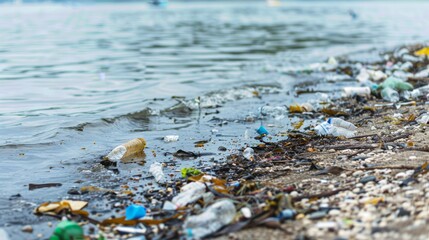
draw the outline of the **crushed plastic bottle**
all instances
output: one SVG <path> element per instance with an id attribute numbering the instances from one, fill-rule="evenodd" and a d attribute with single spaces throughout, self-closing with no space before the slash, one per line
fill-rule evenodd
<path id="1" fill-rule="evenodd" d="M 245 159 L 246 158 L 248 160 L 249 160 L 253 161 L 254 159 L 254 150 L 252 148 L 248 147 L 243 151 L 243 155 Z"/>
<path id="2" fill-rule="evenodd" d="M 165 136 L 163 140 L 165 141 L 163 142 L 177 142 L 179 140 L 179 136 L 177 135 L 168 135 L 166 136 Z"/>
<path id="3" fill-rule="evenodd" d="M 236 214 L 236 210 L 234 204 L 231 200 L 227 199 L 223 199 L 214 203 L 210 206 L 202 213 L 199 215 L 193 216 L 189 216 L 185 221 L 183 226 L 185 234 L 187 239 L 200 239 L 208 235 L 217 231 L 224 226 L 230 223 L 234 218 Z"/>
<path id="4" fill-rule="evenodd" d="M 354 95 L 369 97 L 371 94 L 371 88 L 369 87 L 344 87 L 343 90 L 343 94 L 341 94 L 345 97 L 347 97 L 356 96 Z"/>
<path id="5" fill-rule="evenodd" d="M 343 120 L 339 118 L 329 118 L 328 120 L 322 123 L 315 127 L 315 131 L 316 131 L 318 135 L 325 135 L 340 136 L 344 136 L 348 138 L 355 136 L 355 134 L 357 127 L 353 124 L 349 122 Z"/>
<path id="6" fill-rule="evenodd" d="M 150 169 L 149 167 L 149 171 L 154 177 L 156 182 L 159 183 L 165 183 L 165 177 L 164 173 L 162 169 L 163 167 L 161 163 L 156 162 L 156 163 L 151 164 Z"/>
<path id="7" fill-rule="evenodd" d="M 399 101 L 400 97 L 399 93 L 395 90 L 389 87 L 385 87 L 387 88 L 383 88 L 381 92 L 381 97 L 385 100 L 389 102 L 393 102 L 394 103 Z"/>
<path id="8" fill-rule="evenodd" d="M 191 182 L 181 188 L 181 193 L 180 193 L 172 199 L 171 203 L 175 205 L 176 210 L 177 208 L 185 206 L 190 203 L 194 202 L 203 197 L 203 196 L 206 191 L 206 186 L 204 183 L 198 182 Z M 170 203 L 164 204 L 164 208 L 165 210 L 167 205 L 170 209 L 172 205 Z"/>
<path id="9" fill-rule="evenodd" d="M 106 159 L 112 161 L 118 161 L 132 155 L 142 152 L 146 145 L 146 142 L 144 138 L 137 138 L 125 143 L 120 145 L 114 148 L 105 158 Z"/>
<path id="10" fill-rule="evenodd" d="M 404 81 L 398 78 L 394 77 L 388 77 L 381 85 L 380 83 L 380 88 L 390 88 L 394 90 L 400 91 L 407 90 L 412 90 L 413 88 L 413 86 L 411 84 Z"/>
<path id="11" fill-rule="evenodd" d="M 387 75 L 383 72 L 379 70 L 370 70 L 365 68 L 361 68 L 359 73 L 356 78 L 359 82 L 363 83 L 369 81 L 375 81 L 377 82 L 387 78 Z"/>
<path id="12" fill-rule="evenodd" d="M 408 99 L 417 99 L 429 94 L 429 85 L 427 85 L 422 87 L 412 90 L 414 91 L 406 92 L 405 96 L 406 95 L 410 96 L 409 97 Z"/>

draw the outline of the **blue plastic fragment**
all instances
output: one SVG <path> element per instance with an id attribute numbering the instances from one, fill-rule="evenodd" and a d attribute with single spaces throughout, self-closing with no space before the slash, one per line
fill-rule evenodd
<path id="1" fill-rule="evenodd" d="M 282 211 L 281 211 L 278 216 L 279 220 L 283 220 L 292 219 L 296 214 L 296 212 L 294 210 L 290 209 L 286 209 Z"/>
<path id="2" fill-rule="evenodd" d="M 263 135 L 268 135 L 269 133 L 263 125 L 262 125 L 256 130 L 258 134 Z"/>
<path id="3" fill-rule="evenodd" d="M 140 205 L 131 205 L 127 207 L 125 212 L 126 220 L 135 220 L 141 218 L 143 218 L 146 214 L 146 208 Z"/>
<path id="4" fill-rule="evenodd" d="M 234 187 L 239 187 L 240 186 L 240 182 L 236 181 L 237 182 L 233 182 L 228 185 Z"/>

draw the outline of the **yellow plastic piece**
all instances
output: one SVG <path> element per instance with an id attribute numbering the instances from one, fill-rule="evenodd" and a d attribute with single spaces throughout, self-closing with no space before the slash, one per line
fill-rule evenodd
<path id="1" fill-rule="evenodd" d="M 304 112 L 304 109 L 302 108 L 303 107 L 297 104 L 294 105 L 290 105 L 289 110 L 290 113 L 300 113 Z"/>
<path id="2" fill-rule="evenodd" d="M 423 48 L 415 52 L 414 54 L 418 56 L 429 56 L 429 47 L 424 47 L 426 48 Z"/>

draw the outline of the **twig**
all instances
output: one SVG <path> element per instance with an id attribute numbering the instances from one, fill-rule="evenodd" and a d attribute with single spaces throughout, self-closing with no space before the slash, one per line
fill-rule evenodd
<path id="1" fill-rule="evenodd" d="M 363 138 L 367 137 L 378 136 L 378 134 L 368 134 L 366 135 L 361 135 L 348 138 L 349 139 L 354 139 Z"/>
<path id="2" fill-rule="evenodd" d="M 374 167 L 360 168 L 353 170 L 352 171 L 364 170 L 363 171 L 371 170 L 384 169 L 394 169 L 411 170 L 409 169 L 413 170 L 417 167 L 411 166 L 378 166 Z"/>
<path id="3" fill-rule="evenodd" d="M 409 148 L 405 148 L 402 150 L 411 151 L 416 151 L 429 152 L 429 148 L 427 147 L 413 147 Z"/>
<path id="4" fill-rule="evenodd" d="M 406 134 L 401 134 L 401 135 L 385 139 L 382 140 L 385 142 L 394 142 L 396 140 L 409 137 L 409 136 L 413 134 L 411 133 L 404 133 Z"/>
<path id="5" fill-rule="evenodd" d="M 316 146 L 316 148 L 325 148 L 337 150 L 355 149 L 373 149 L 378 148 L 381 146 L 378 144 L 348 144 L 346 145 L 340 145 L 334 146 L 328 145 Z"/>
<path id="6" fill-rule="evenodd" d="M 356 152 L 352 154 L 347 155 L 348 158 L 352 157 L 367 151 L 367 149 L 363 149 L 365 150 L 361 150 Z"/>
<path id="7" fill-rule="evenodd" d="M 343 188 L 339 189 L 332 191 L 325 192 L 317 194 L 309 194 L 296 197 L 295 197 L 291 200 L 295 201 L 299 201 L 303 199 L 320 198 L 332 196 L 338 194 L 340 192 L 349 190 L 352 188 Z"/>

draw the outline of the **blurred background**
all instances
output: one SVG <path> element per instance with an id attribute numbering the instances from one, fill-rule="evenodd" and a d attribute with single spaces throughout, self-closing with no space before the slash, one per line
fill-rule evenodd
<path id="1" fill-rule="evenodd" d="M 2 1 L 0 5 L 0 190 L 0 223 L 9 222 L 6 212 L 10 210 L 8 198 L 13 194 L 19 193 L 27 199 L 37 199 L 62 196 L 75 180 L 87 177 L 99 182 L 96 177 L 101 175 L 84 176 L 82 166 L 97 161 L 113 147 L 135 137 L 146 136 L 150 147 L 154 148 L 160 137 L 170 134 L 209 136 L 213 125 L 209 120 L 203 121 L 195 111 L 195 98 L 200 97 L 208 109 L 215 107 L 228 119 L 242 119 L 255 113 L 258 107 L 265 104 L 285 105 L 299 100 L 287 92 L 303 79 L 294 76 L 293 72 L 314 63 L 325 61 L 330 56 L 347 55 L 364 61 L 377 59 L 379 51 L 403 44 L 427 41 L 429 25 L 427 18 L 428 1 L 286 1 L 184 1 Z M 30 182 L 64 182 L 64 188 L 29 192 L 26 185 Z M 242 125 L 229 124 L 231 136 L 248 128 L 256 128 L 257 123 Z M 269 97 L 247 101 L 260 86 L 268 93 L 278 93 Z M 334 92 L 341 83 L 326 85 L 321 78 L 315 77 L 313 84 Z M 287 127 L 290 122 L 284 120 L 278 127 Z"/>

